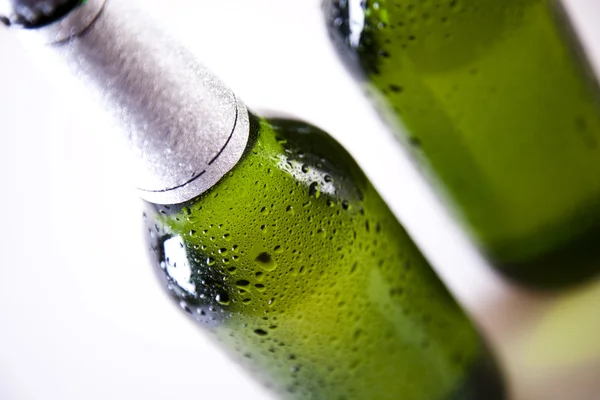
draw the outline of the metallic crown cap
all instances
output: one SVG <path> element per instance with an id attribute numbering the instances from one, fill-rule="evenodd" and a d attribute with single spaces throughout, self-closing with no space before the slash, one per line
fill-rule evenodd
<path id="1" fill-rule="evenodd" d="M 1 0 L 4 4 L 0 11 L 0 15 L 4 12 L 5 20 L 8 24 L 14 24 L 29 27 L 43 26 L 59 19 L 85 0 Z"/>
<path id="2" fill-rule="evenodd" d="M 86 0 L 80 2 L 66 14 L 51 24 L 20 30 L 22 35 L 43 43 L 51 56 L 68 66 L 72 75 L 83 80 L 86 88 L 90 88 L 117 121 L 124 133 L 135 156 L 134 175 L 141 197 L 150 202 L 162 204 L 175 204 L 191 200 L 210 188 L 235 166 L 243 154 L 249 135 L 249 121 L 247 109 L 225 85 L 199 63 L 188 51 L 146 19 L 130 0 Z M 19 4 L 22 0 L 10 0 Z"/>

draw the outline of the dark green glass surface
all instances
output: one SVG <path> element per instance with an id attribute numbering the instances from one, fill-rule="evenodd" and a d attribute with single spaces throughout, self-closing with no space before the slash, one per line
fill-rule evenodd
<path id="1" fill-rule="evenodd" d="M 190 316 L 213 334 L 250 369 L 285 399 L 408 400 L 496 400 L 505 399 L 502 380 L 480 336 L 351 157 L 330 136 L 309 125 L 291 120 L 265 120 L 251 116 L 251 136 L 244 158 L 215 187 L 187 204 L 171 206 L 149 205 L 145 216 L 159 273 L 171 295 Z"/>
<path id="2" fill-rule="evenodd" d="M 600 109 L 597 86 L 578 52 L 557 1 L 547 0 L 327 0 L 325 5 L 330 31 L 348 65 L 362 81 L 382 112 L 391 123 L 426 173 L 450 202 L 483 252 L 505 273 L 533 285 L 555 287 L 586 279 L 600 270 L 600 159 Z"/>

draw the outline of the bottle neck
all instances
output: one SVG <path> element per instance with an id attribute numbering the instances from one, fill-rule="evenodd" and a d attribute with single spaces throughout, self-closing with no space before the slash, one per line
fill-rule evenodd
<path id="1" fill-rule="evenodd" d="M 123 130 L 134 156 L 134 177 L 141 197 L 150 202 L 161 204 L 176 204 L 191 200 L 210 188 L 232 169 L 243 154 L 249 136 L 249 123 L 247 109 L 228 88 L 206 69 L 185 49 L 144 17 L 129 1 L 111 0 L 87 0 L 57 21 L 42 27 L 22 30 L 22 34 L 44 42 L 51 56 L 69 68 L 70 74 L 82 80 L 115 119 L 119 128 Z"/>

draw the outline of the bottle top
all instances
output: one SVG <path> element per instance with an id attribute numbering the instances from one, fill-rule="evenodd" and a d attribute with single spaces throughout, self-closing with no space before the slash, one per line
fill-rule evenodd
<path id="1" fill-rule="evenodd" d="M 47 57 L 52 57 L 68 67 L 71 75 L 83 80 L 85 85 L 114 117 L 118 127 L 123 131 L 135 156 L 134 177 L 141 197 L 151 202 L 162 204 L 177 204 L 193 199 L 217 183 L 239 160 L 245 148 L 249 133 L 249 122 L 247 109 L 234 93 L 204 67 L 184 48 L 144 15 L 132 0 L 92 0 L 78 1 L 76 5 L 66 0 L 9 0 L 13 11 L 4 21 L 12 25 L 21 25 L 20 34 L 34 40 L 23 40 L 28 44 L 35 42 L 33 50 Z M 71 8 L 65 12 L 68 3 Z"/>
<path id="2" fill-rule="evenodd" d="M 4 0 L 3 10 L 5 15 L 4 19 L 5 23 L 19 25 L 30 28 L 43 25 L 48 24 L 59 19 L 70 11 L 82 2 L 82 0 Z"/>

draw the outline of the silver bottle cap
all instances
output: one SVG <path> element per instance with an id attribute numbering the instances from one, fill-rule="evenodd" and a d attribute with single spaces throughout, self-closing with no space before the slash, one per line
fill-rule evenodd
<path id="1" fill-rule="evenodd" d="M 190 200 L 209 189 L 234 167 L 243 154 L 249 135 L 249 119 L 247 109 L 225 85 L 199 63 L 189 52 L 150 22 L 127 0 L 86 0 L 54 23 L 36 28 L 21 29 L 20 33 L 47 47 L 89 88 L 93 90 L 124 131 L 126 137 L 135 156 L 134 177 L 141 197 L 150 202 L 161 204 L 175 204 Z"/>

